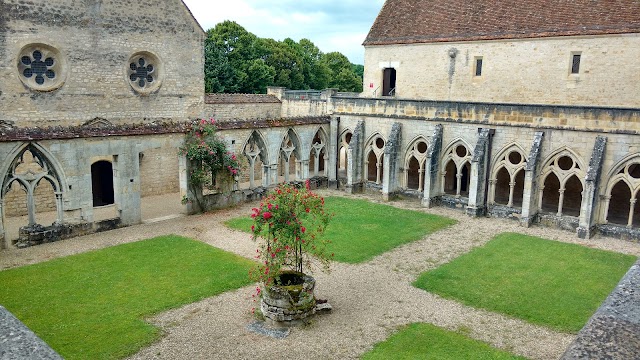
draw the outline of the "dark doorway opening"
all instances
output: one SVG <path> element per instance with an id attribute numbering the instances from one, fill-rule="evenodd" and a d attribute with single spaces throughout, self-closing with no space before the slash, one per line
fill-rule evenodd
<path id="1" fill-rule="evenodd" d="M 383 76 L 383 91 L 382 96 L 391 96 L 395 95 L 396 85 L 396 70 L 393 68 L 385 68 Z"/>
<path id="2" fill-rule="evenodd" d="M 113 172 L 112 163 L 107 161 L 99 161 L 91 165 L 92 184 L 93 202 L 93 207 L 109 205 L 114 204 Z"/>

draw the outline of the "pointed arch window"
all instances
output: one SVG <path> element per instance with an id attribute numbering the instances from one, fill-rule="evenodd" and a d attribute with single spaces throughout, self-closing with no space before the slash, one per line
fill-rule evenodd
<path id="1" fill-rule="evenodd" d="M 61 178 L 50 159 L 46 156 L 43 150 L 39 145 L 33 144 L 28 144 L 15 155 L 3 180 L 1 192 L 2 199 L 5 199 L 7 193 L 16 182 L 27 195 L 27 209 L 29 226 L 36 225 L 36 202 L 35 195 L 36 189 L 43 181 L 49 183 L 55 192 L 57 216 L 56 223 L 62 223 L 63 219 L 63 205 L 62 201 L 63 189 L 61 182 Z"/>

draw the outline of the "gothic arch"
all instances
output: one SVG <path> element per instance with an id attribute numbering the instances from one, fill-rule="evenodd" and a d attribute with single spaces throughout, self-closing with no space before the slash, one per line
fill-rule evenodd
<path id="1" fill-rule="evenodd" d="M 303 154 L 300 138 L 297 133 L 293 128 L 289 128 L 282 139 L 279 151 L 279 166 L 284 177 L 284 182 L 290 182 L 290 173 L 294 172 L 294 176 L 297 180 L 301 179 L 301 161 L 304 160 L 302 156 Z"/>
<path id="2" fill-rule="evenodd" d="M 407 148 L 406 148 L 404 160 L 404 174 L 403 181 L 405 189 L 411 189 L 421 191 L 423 190 L 425 167 L 426 169 L 426 162 L 428 155 L 429 144 L 428 140 L 421 135 L 419 135 L 412 140 Z"/>
<path id="3" fill-rule="evenodd" d="M 56 200 L 57 220 L 60 224 L 63 220 L 63 195 L 67 185 L 61 167 L 52 155 L 43 147 L 36 143 L 25 143 L 15 148 L 7 158 L 12 160 L 4 165 L 2 169 L 2 184 L 0 190 L 0 196 L 3 201 L 12 184 L 16 181 L 26 193 L 27 197 L 27 209 L 29 221 L 29 226 L 36 224 L 35 215 L 36 211 L 34 195 L 35 190 L 42 180 L 49 182 L 53 188 Z M 24 157 L 28 152 L 30 156 Z M 30 162 L 24 162 L 30 159 Z"/>
<path id="4" fill-rule="evenodd" d="M 353 131 L 347 127 L 341 132 L 338 145 L 338 175 L 343 175 L 341 176 L 346 177 L 347 166 L 348 162 L 348 151 L 350 142 L 353 135 Z"/>
<path id="5" fill-rule="evenodd" d="M 387 140 L 378 132 L 374 132 L 367 140 L 364 152 L 364 174 L 366 174 L 366 180 L 378 184 L 382 183 L 383 170 L 384 148 Z"/>
<path id="6" fill-rule="evenodd" d="M 268 164 L 268 159 L 269 159 L 267 146 L 263 136 L 259 131 L 254 130 L 245 142 L 243 149 L 243 153 L 246 157 L 248 161 L 248 173 L 249 187 L 253 189 L 256 187 L 256 180 L 261 179 L 263 187 L 264 186 L 268 185 L 268 177 L 265 168 L 265 164 Z"/>
<path id="7" fill-rule="evenodd" d="M 613 223 L 625 226 L 629 228 L 640 227 L 640 204 L 637 203 L 640 196 L 640 153 L 636 153 L 628 156 L 617 163 L 608 174 L 608 178 L 604 192 L 604 199 L 602 221 L 605 223 Z"/>
<path id="8" fill-rule="evenodd" d="M 514 142 L 503 147 L 496 157 L 492 161 L 493 166 L 489 182 L 489 203 L 494 204 L 496 203 L 510 207 L 521 207 L 524 191 L 524 171 L 526 164 L 526 152 L 521 146 Z"/>
<path id="9" fill-rule="evenodd" d="M 313 176 L 317 176 L 321 174 L 326 175 L 326 170 L 328 167 L 328 160 L 327 151 L 328 137 L 323 127 L 319 127 L 316 132 L 311 142 L 311 147 L 309 156 L 310 162 L 310 168 L 313 172 Z"/>
<path id="10" fill-rule="evenodd" d="M 471 147 L 463 140 L 459 138 L 450 143 L 450 144 L 443 153 L 441 164 L 442 184 L 441 192 L 459 197 L 468 194 L 470 181 L 471 159 L 472 156 Z"/>
<path id="11" fill-rule="evenodd" d="M 580 209 L 582 201 L 582 194 L 584 187 L 585 167 L 579 156 L 573 151 L 564 145 L 549 155 L 543 163 L 542 171 L 540 176 L 539 207 L 540 211 L 553 212 L 557 209 L 556 216 L 568 215 L 576 217 L 580 215 Z"/>

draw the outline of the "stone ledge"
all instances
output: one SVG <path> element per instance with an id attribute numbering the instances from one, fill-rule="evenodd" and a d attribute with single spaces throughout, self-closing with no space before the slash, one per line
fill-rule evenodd
<path id="1" fill-rule="evenodd" d="M 561 360 L 586 359 L 635 359 L 640 353 L 640 259 L 631 268 L 586 325 L 579 333 L 576 339 L 569 347 L 563 356 Z"/>
<path id="2" fill-rule="evenodd" d="M 41 339 L 36 335 L 6 309 L 0 305 L 0 359 L 25 360 L 38 360 L 42 359 L 53 360 L 64 359 L 52 349 Z"/>
<path id="3" fill-rule="evenodd" d="M 19 141 L 31 141 L 59 139 L 91 138 L 98 137 L 152 135 L 178 133 L 185 133 L 191 129 L 191 122 L 178 122 L 169 121 L 158 123 L 143 123 L 120 125 L 111 125 L 103 121 L 98 126 L 88 125 L 72 126 L 38 127 L 28 128 L 11 126 L 0 128 L 0 142 Z M 232 120 L 216 123 L 218 130 L 229 130 L 281 127 L 315 124 L 329 124 L 330 116 L 322 116 L 270 119 Z"/>

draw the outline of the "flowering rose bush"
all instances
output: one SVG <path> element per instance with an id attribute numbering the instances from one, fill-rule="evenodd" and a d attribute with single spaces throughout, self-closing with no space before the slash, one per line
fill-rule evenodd
<path id="1" fill-rule="evenodd" d="M 303 273 L 303 266 L 310 267 L 314 261 L 319 263 L 324 269 L 328 269 L 330 259 L 334 254 L 328 255 L 327 245 L 331 242 L 322 236 L 331 216 L 324 211 L 324 199 L 309 190 L 309 184 L 307 180 L 307 187 L 300 189 L 290 185 L 281 185 L 274 189 L 261 203 L 259 208 L 254 208 L 251 216 L 254 220 L 252 231 L 254 240 L 262 239 L 256 256 L 261 262 L 251 271 L 251 278 L 268 286 L 278 281 L 278 277 L 282 270 L 293 270 Z"/>
<path id="2" fill-rule="evenodd" d="M 227 150 L 226 144 L 218 138 L 214 119 L 207 120 L 203 119 L 193 122 L 190 132 L 186 133 L 184 146 L 180 148 L 180 153 L 185 156 L 189 160 L 195 163 L 190 173 L 190 183 L 195 187 L 200 187 L 209 189 L 213 189 L 216 184 L 216 175 L 221 171 L 226 171 L 229 176 L 234 176 L 238 174 L 240 170 L 240 165 L 236 155 Z"/>

